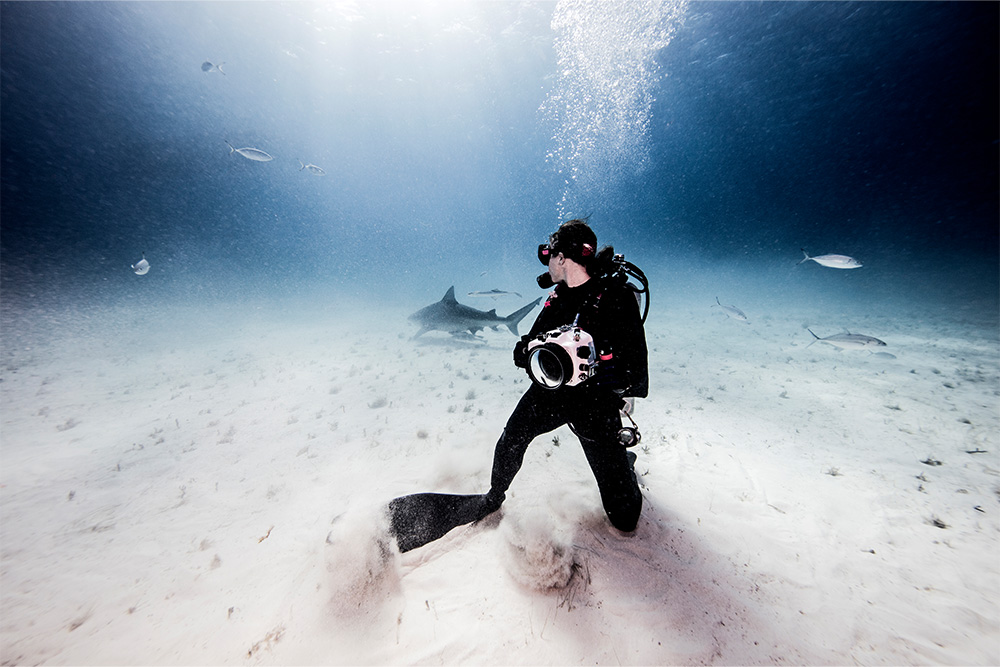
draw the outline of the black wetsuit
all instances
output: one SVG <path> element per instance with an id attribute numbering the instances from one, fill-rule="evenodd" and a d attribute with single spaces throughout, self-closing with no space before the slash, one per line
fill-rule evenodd
<path id="1" fill-rule="evenodd" d="M 551 293 L 528 335 L 521 339 L 514 351 L 515 365 L 526 367 L 526 342 L 538 334 L 572 323 L 580 315 L 576 325 L 594 337 L 598 353 L 612 360 L 599 362 L 596 375 L 576 386 L 547 389 L 532 383 L 509 418 L 495 449 L 490 491 L 487 495 L 484 511 L 496 510 L 503 501 L 507 490 L 522 464 L 528 445 L 537 436 L 568 423 L 579 438 L 598 485 L 605 511 L 614 527 L 627 532 L 635 529 L 642 506 L 642 498 L 634 472 L 618 436 L 621 425 L 620 409 L 623 396 L 646 397 L 648 388 L 647 351 L 644 332 L 635 295 L 631 289 L 612 279 L 591 279 L 574 289 L 561 284 Z"/>

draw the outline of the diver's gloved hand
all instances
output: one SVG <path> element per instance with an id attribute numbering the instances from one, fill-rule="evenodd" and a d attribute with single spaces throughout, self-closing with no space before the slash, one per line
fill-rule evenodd
<path id="1" fill-rule="evenodd" d="M 593 376 L 587 380 L 586 384 L 619 393 L 623 392 L 627 386 L 627 381 L 624 373 L 617 366 L 614 358 L 602 360 L 598 363 Z"/>
<path id="2" fill-rule="evenodd" d="M 513 359 L 515 367 L 526 369 L 528 364 L 527 344 L 530 339 L 531 338 L 527 335 L 521 337 L 519 341 L 515 346 L 513 352 Z"/>

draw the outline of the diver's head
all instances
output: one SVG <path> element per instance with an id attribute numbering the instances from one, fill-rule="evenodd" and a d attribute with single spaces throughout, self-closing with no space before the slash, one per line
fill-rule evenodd
<path id="1" fill-rule="evenodd" d="M 585 220 L 577 219 L 565 222 L 551 235 L 547 244 L 540 245 L 538 249 L 539 261 L 548 267 L 548 275 L 553 283 L 565 282 L 569 287 L 574 287 L 587 281 L 590 277 L 589 268 L 592 264 L 597 252 L 597 242 L 596 235 Z"/>
<path id="2" fill-rule="evenodd" d="M 596 235 L 584 219 L 575 219 L 563 223 L 549 238 L 547 246 L 551 256 L 562 254 L 565 258 L 573 261 L 586 268 L 592 262 L 597 250 L 597 240 Z"/>

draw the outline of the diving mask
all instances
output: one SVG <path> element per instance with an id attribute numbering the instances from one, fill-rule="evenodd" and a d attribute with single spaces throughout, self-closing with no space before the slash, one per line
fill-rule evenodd
<path id="1" fill-rule="evenodd" d="M 538 247 L 538 259 L 543 265 L 548 266 L 549 262 L 551 258 L 554 254 L 550 245 L 548 244 L 540 244 Z"/>

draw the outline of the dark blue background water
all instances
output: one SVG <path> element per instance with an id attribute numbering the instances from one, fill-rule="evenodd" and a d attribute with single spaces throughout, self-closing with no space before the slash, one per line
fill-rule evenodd
<path id="1" fill-rule="evenodd" d="M 362 4 L 346 11 L 325 3 L 4 3 L 0 6 L 2 173 L 0 284 L 4 301 L 11 308 L 45 301 L 127 299 L 150 293 L 183 299 L 274 294 L 308 285 L 364 294 L 398 291 L 409 298 L 447 289 L 523 288 L 539 270 L 533 250 L 564 217 L 589 214 L 602 242 L 612 242 L 650 272 L 714 262 L 794 266 L 803 245 L 814 253 L 845 253 L 866 262 L 853 280 L 955 282 L 949 297 L 996 300 L 998 248 L 998 3 L 979 3 L 691 3 L 680 21 L 665 20 L 673 39 L 650 52 L 645 69 L 606 74 L 592 92 L 558 59 L 570 51 L 610 58 L 651 42 L 589 22 L 591 32 L 574 39 L 573 23 L 588 24 L 588 7 L 547 3 Z M 571 124 L 574 108 L 598 108 L 580 126 L 597 144 L 590 152 L 566 157 L 579 128 Z M 616 99 L 617 79 L 643 86 L 651 102 L 646 123 L 641 101 Z M 260 164 L 230 153 L 225 141 L 270 152 L 274 161 Z M 626 118 L 604 126 L 599 111 L 608 100 Z M 154 268 L 138 278 L 129 267 L 144 252 Z M 299 170 L 299 160 L 325 168 L 322 178 Z M 225 75 L 200 68 L 204 60 L 224 63 Z M 630 3 L 622 15 L 648 22 Z M 566 168 L 580 170 L 567 185 Z"/>

